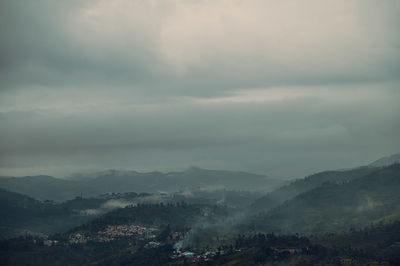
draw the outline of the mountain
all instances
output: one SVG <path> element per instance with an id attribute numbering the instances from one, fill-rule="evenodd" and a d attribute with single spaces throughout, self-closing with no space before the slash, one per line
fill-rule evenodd
<path id="1" fill-rule="evenodd" d="M 266 213 L 256 216 L 255 223 L 257 228 L 264 231 L 285 232 L 301 232 L 312 233 L 329 232 L 347 230 L 352 227 L 359 227 L 364 226 L 381 221 L 399 219 L 400 215 L 400 165 L 396 164 L 382 168 L 374 168 L 374 171 L 363 176 L 340 184 L 327 182 L 318 187 L 299 195 Z"/>
<path id="2" fill-rule="evenodd" d="M 376 167 L 382 167 L 391 165 L 396 163 L 400 163 L 400 154 L 396 154 L 381 158 L 373 162 L 366 166 L 356 167 L 356 168 L 331 171 L 325 171 L 305 177 L 305 178 L 296 180 L 287 185 L 280 187 L 255 201 L 250 208 L 255 212 L 266 211 L 278 206 L 286 201 L 291 199 L 300 194 L 317 187 L 326 182 L 337 183 L 346 182 L 365 175 L 374 171 Z"/>
<path id="3" fill-rule="evenodd" d="M 369 164 L 368 166 L 373 167 L 381 167 L 386 166 L 397 163 L 400 163 L 400 154 L 393 154 L 393 155 L 381 158 Z"/>
<path id="4" fill-rule="evenodd" d="M 215 188 L 224 188 L 230 190 L 257 190 L 270 191 L 281 185 L 282 181 L 265 176 L 243 172 L 233 171 L 209 170 L 192 167 L 187 170 L 182 172 L 172 172 L 168 173 L 156 172 L 141 173 L 134 171 L 123 171 L 111 170 L 91 175 L 91 178 L 84 178 L 83 174 L 81 179 L 67 180 L 59 179 L 48 176 L 32 176 L 16 178 L 14 177 L 6 177 L 0 178 L 0 187 L 16 192 L 28 195 L 35 198 L 43 200 L 48 199 L 61 201 L 71 199 L 82 194 L 86 197 L 107 193 L 132 192 L 145 192 L 152 193 L 161 191 L 168 192 L 174 192 L 196 187 Z"/>
<path id="5" fill-rule="evenodd" d="M 26 232 L 33 234 L 46 234 L 60 232 L 81 224 L 88 221 L 92 217 L 85 215 L 81 215 L 72 207 L 76 206 L 75 202 L 76 200 L 60 204 L 56 204 L 53 202 L 42 202 L 24 195 L 2 189 L 0 189 L 0 238 L 7 238 L 22 235 Z M 83 207 L 93 205 L 92 203 L 88 204 L 81 203 L 79 205 Z"/>
<path id="6" fill-rule="evenodd" d="M 338 171 L 326 171 L 311 175 L 302 179 L 295 180 L 289 184 L 279 188 L 258 199 L 252 204 L 251 209 L 256 212 L 266 211 L 278 206 L 286 201 L 291 199 L 295 197 L 300 194 L 313 189 L 321 185 L 326 182 L 337 183 L 341 183 L 349 181 L 366 175 L 375 171 L 375 168 L 362 167 L 357 169 Z"/>
<path id="7" fill-rule="evenodd" d="M 96 193 L 96 189 L 88 187 L 83 187 L 81 184 L 49 176 L 38 175 L 40 176 L 12 177 L 4 177 L 0 178 L 0 187 L 12 191 L 33 197 L 40 200 L 65 200 L 74 198 L 79 195 L 80 195 L 83 190 L 89 194 Z"/>

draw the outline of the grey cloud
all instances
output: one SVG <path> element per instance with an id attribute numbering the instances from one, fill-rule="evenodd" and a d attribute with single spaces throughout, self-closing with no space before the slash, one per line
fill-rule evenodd
<path id="1" fill-rule="evenodd" d="M 59 2 L 49 1 L 3 1 L 1 34 L 4 38 L 0 41 L 1 53 L 1 70 L 2 89 L 18 89 L 28 85 L 51 86 L 55 87 L 67 84 L 79 86 L 84 84 L 87 89 L 90 84 L 101 84 L 107 81 L 113 84 L 125 79 L 131 83 L 143 80 L 146 75 L 148 80 L 152 70 L 150 61 L 157 65 L 157 60 L 144 44 L 135 44 L 130 47 L 131 51 L 128 57 L 117 51 L 118 47 L 112 47 L 112 40 L 109 46 L 99 43 L 100 49 L 77 41 L 73 35 L 74 31 L 80 28 L 79 21 L 74 21 L 74 16 L 88 6 L 78 1 Z"/>
<path id="2" fill-rule="evenodd" d="M 279 176 L 291 176 L 297 173 L 305 174 L 314 169 L 337 167 L 350 167 L 373 160 L 379 154 L 395 152 L 399 148 L 398 135 L 400 128 L 397 115 L 400 110 L 395 104 L 399 99 L 399 95 L 388 90 L 382 100 L 386 105 L 373 105 L 380 102 L 374 96 L 342 102 L 340 98 L 335 101 L 316 99 L 300 99 L 286 102 L 233 105 L 227 104 L 208 105 L 184 104 L 166 104 L 146 113 L 122 112 L 101 114 L 80 112 L 72 115 L 51 114 L 47 112 L 27 113 L 9 113 L 1 115 L 1 123 L 6 126 L 0 130 L 3 162 L 3 167 L 10 167 L 16 162 L 23 164 L 24 158 L 35 157 L 40 158 L 38 162 L 30 160 L 32 165 L 45 161 L 52 161 L 51 165 L 78 164 L 81 168 L 86 161 L 92 167 L 108 168 L 119 167 L 128 169 L 169 170 L 191 165 L 207 167 L 241 169 L 272 173 Z M 291 164 L 289 168 L 282 164 Z"/>
<path id="3" fill-rule="evenodd" d="M 223 4 L 218 1 L 214 4 L 168 1 L 164 4 L 120 1 L 115 6 L 104 1 L 93 1 L 83 4 L 78 1 L 59 2 L 49 1 L 4 1 L 1 46 L 2 56 L 2 89 L 23 87 L 27 85 L 62 87 L 68 84 L 95 90 L 106 83 L 110 87 L 130 85 L 135 92 L 134 84 L 142 84 L 148 91 L 168 95 L 193 95 L 210 96 L 237 89 L 284 85 L 306 85 L 376 81 L 398 78 L 399 66 L 397 25 L 400 11 L 390 1 L 377 4 L 365 1 L 331 3 L 326 6 L 311 0 L 309 5 L 290 3 L 273 5 L 272 9 L 283 12 L 279 17 L 270 13 L 271 3 L 252 1 L 243 5 L 243 13 L 250 16 L 244 20 L 237 8 L 244 4 L 233 2 L 223 11 Z M 186 12 L 210 12 L 209 17 L 196 17 L 190 21 Z M 143 18 L 133 19 L 136 15 L 148 11 L 148 20 Z M 126 6 L 129 12 L 120 11 Z M 88 11 L 99 15 L 87 15 Z M 211 24 L 208 20 L 216 20 Z"/>
<path id="4" fill-rule="evenodd" d="M 396 1 L 306 1 L 301 3 L 290 1 L 125 1 L 11 1 L 1 1 L 0 33 L 0 170 L 5 173 L 63 173 L 80 168 L 174 169 L 192 165 L 214 168 L 226 168 L 253 171 L 288 177 L 326 168 L 352 166 L 398 151 L 400 127 L 398 116 L 400 59 L 398 30 L 400 11 Z"/>

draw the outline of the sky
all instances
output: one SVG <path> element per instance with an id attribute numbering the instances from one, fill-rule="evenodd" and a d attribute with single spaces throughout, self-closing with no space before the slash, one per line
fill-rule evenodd
<path id="1" fill-rule="evenodd" d="M 44 0 L 30 1 L 0 0 L 0 174 L 17 176 L 43 174 L 64 177 L 76 172 L 118 169 L 176 171 L 192 166 L 207 168 L 249 171 L 280 178 L 297 178 L 323 170 L 359 166 L 400 151 L 400 1 L 340 0 L 271 1 L 267 0 L 116 0 L 60 1 Z"/>

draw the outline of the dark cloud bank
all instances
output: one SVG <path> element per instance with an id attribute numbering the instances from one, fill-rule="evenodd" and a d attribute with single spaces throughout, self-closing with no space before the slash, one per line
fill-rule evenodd
<path id="1" fill-rule="evenodd" d="M 289 1 L 164 1 L 46 1 L 0 1 L 0 170 L 3 175 L 50 174 L 61 176 L 77 171 L 115 168 L 144 170 L 177 170 L 193 165 L 209 168 L 246 170 L 281 177 L 297 177 L 323 169 L 364 164 L 384 155 L 400 151 L 399 58 L 400 37 L 398 33 L 400 10 L 397 1 L 308 1 L 300 3 Z"/>

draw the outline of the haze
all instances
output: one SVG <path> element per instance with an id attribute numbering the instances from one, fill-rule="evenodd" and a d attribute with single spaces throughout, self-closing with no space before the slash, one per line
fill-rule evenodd
<path id="1" fill-rule="evenodd" d="M 156 1 L 101 0 L 87 1 L 27 1 L 1 0 L 0 6 L 0 175 L 23 175 L 48 174 L 60 177 L 76 172 L 114 168 L 144 171 L 158 170 L 167 171 L 183 169 L 193 165 L 206 168 L 250 171 L 282 178 L 299 177 L 322 170 L 362 165 L 400 150 L 400 79 L 400 38 L 399 34 L 400 8 L 398 1 L 251 1 L 180 1 L 176 0 Z"/>

